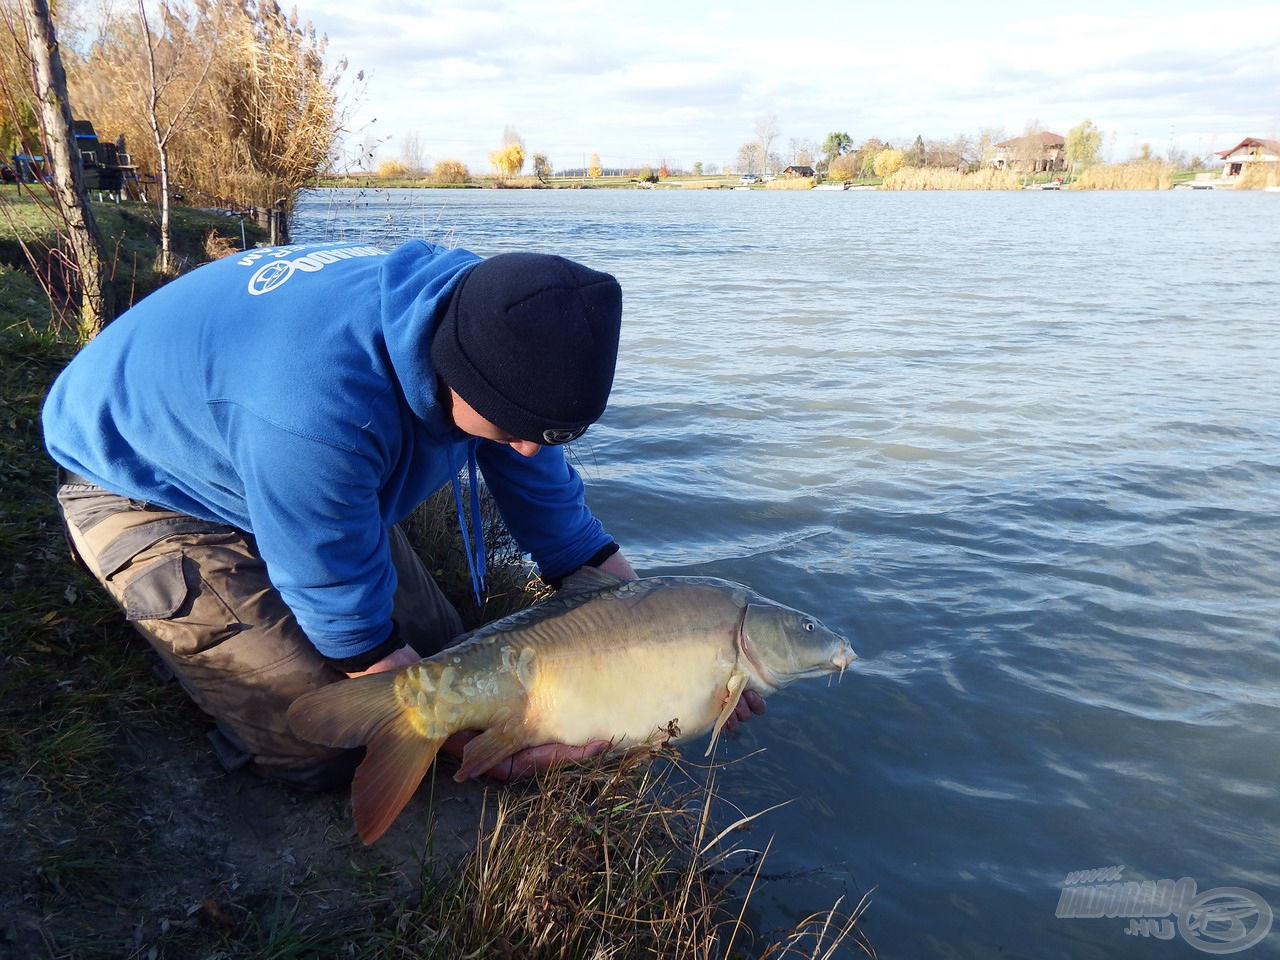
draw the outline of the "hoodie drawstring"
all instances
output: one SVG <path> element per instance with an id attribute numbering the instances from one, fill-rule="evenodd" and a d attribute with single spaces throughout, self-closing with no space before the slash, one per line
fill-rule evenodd
<path id="1" fill-rule="evenodd" d="M 468 481 L 470 489 L 470 534 L 464 509 L 458 473 L 453 474 L 452 485 L 460 528 L 474 595 L 478 606 L 482 607 L 484 602 L 486 567 L 485 544 L 477 470 L 476 452 L 479 441 L 473 439 L 468 442 Z"/>

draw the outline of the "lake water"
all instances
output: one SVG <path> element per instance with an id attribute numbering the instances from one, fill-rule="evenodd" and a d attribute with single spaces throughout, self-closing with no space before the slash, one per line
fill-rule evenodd
<path id="1" fill-rule="evenodd" d="M 791 799 L 755 829 L 754 844 L 776 835 L 765 873 L 781 874 L 757 894 L 768 924 L 875 889 L 863 929 L 883 958 L 1187 958 L 1243 946 L 1242 958 L 1280 957 L 1280 925 L 1253 947 L 1280 895 L 1280 194 L 1218 192 L 1016 194 L 709 191 L 341 191 L 315 193 L 297 211 L 295 239 L 438 240 L 487 255 L 520 248 L 560 253 L 617 274 L 625 294 L 624 348 L 607 417 L 575 447 L 593 507 L 641 572 L 726 576 L 815 615 L 850 639 L 861 658 L 837 685 L 812 681 L 787 688 L 721 754 L 763 753 L 724 772 L 723 789 L 748 812 Z M 1060 902 L 1068 873 L 1122 865 L 1117 882 L 1193 880 L 1180 911 L 1157 898 L 1146 922 Z"/>

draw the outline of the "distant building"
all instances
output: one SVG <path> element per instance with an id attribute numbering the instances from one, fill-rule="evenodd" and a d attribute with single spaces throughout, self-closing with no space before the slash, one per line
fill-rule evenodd
<path id="1" fill-rule="evenodd" d="M 991 164 L 994 168 L 1022 173 L 1049 171 L 1062 171 L 1066 169 L 1065 138 L 1055 133 L 1039 132 L 996 144 Z"/>
<path id="2" fill-rule="evenodd" d="M 1239 176 L 1252 164 L 1280 164 L 1280 141 L 1255 138 L 1246 138 L 1234 147 L 1216 154 L 1224 160 L 1223 177 L 1235 178 Z"/>
<path id="3" fill-rule="evenodd" d="M 792 165 L 786 167 L 782 172 L 783 175 L 789 177 L 811 177 L 815 176 L 815 171 L 812 166 L 804 165 Z"/>

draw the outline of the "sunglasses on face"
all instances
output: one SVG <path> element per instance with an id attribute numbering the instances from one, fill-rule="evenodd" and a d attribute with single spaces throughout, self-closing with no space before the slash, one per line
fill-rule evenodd
<path id="1" fill-rule="evenodd" d="M 549 446 L 566 444 L 581 437 L 587 431 L 587 425 L 578 428 L 560 429 L 547 429 L 542 432 L 542 443 Z"/>

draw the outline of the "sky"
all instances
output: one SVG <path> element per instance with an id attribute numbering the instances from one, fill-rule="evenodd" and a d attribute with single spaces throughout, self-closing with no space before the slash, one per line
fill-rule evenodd
<path id="1" fill-rule="evenodd" d="M 1075 0 L 1055 14 L 1046 6 L 970 0 L 756 2 L 544 0 L 298 0 L 298 14 L 327 36 L 330 63 L 347 60 L 345 168 L 364 170 L 403 156 L 405 138 L 417 137 L 425 163 L 458 158 L 476 173 L 490 172 L 488 154 L 502 145 L 505 127 L 517 130 L 529 155 L 545 153 L 556 170 L 582 166 L 596 152 L 605 166 L 732 167 L 740 146 L 754 139 L 761 118 L 777 118 L 773 150 L 789 161 L 793 145 L 820 145 L 830 132 L 847 132 L 857 144 L 872 136 L 906 148 L 918 136 L 942 140 L 992 129 L 1013 138 L 1036 126 L 1062 135 L 1088 119 L 1102 132 L 1104 160 L 1125 161 L 1145 143 L 1162 156 L 1172 147 L 1194 157 L 1228 149 L 1246 137 L 1280 138 L 1280 4 L 1224 2 L 1217 10 L 1203 0 Z"/>

